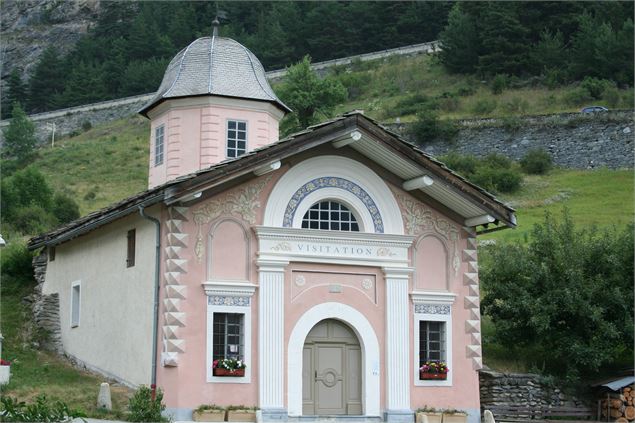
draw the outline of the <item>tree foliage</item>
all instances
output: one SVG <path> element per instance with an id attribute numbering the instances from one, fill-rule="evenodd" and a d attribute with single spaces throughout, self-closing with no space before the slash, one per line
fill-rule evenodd
<path id="1" fill-rule="evenodd" d="M 37 143 L 37 139 L 35 135 L 35 127 L 26 114 L 19 103 L 14 103 L 12 110 L 12 117 L 9 124 L 4 132 L 3 156 L 11 158 L 15 158 L 18 162 L 25 162 L 33 153 Z"/>
<path id="2" fill-rule="evenodd" d="M 560 221 L 547 214 L 543 223 L 535 225 L 528 243 L 509 244 L 491 247 L 489 264 L 481 270 L 481 278 L 485 295 L 482 304 L 483 312 L 494 321 L 496 329 L 495 340 L 512 351 L 526 357 L 531 356 L 546 372 L 575 381 L 584 374 L 589 376 L 608 366 L 619 364 L 621 358 L 630 361 L 633 355 L 633 269 L 634 244 L 632 224 L 620 233 L 615 229 L 577 229 L 565 210 Z"/>
<path id="3" fill-rule="evenodd" d="M 448 23 L 440 35 L 443 46 L 441 60 L 449 71 L 463 73 L 477 73 L 488 78 L 500 73 L 518 76 L 543 75 L 558 83 L 581 80 L 587 76 L 609 79 L 621 84 L 633 84 L 633 3 L 621 2 L 604 3 L 588 2 L 456 2 L 449 14 Z"/>
<path id="4" fill-rule="evenodd" d="M 345 100 L 348 92 L 339 81 L 329 78 L 320 79 L 310 65 L 310 58 L 306 56 L 301 61 L 289 68 L 284 83 L 278 88 L 278 93 L 282 101 L 290 107 L 293 111 L 288 119 L 295 123 L 295 128 L 302 128 L 312 125 L 322 118 L 330 116 L 335 105 Z"/>

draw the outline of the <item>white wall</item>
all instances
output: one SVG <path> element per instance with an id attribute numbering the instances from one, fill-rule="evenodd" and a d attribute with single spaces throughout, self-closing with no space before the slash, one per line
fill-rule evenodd
<path id="1" fill-rule="evenodd" d="M 59 293 L 60 306 L 61 334 L 64 351 L 85 363 L 88 367 L 116 377 L 129 384 L 150 384 L 151 372 L 151 357 L 155 253 L 155 225 L 135 214 L 105 226 L 90 233 L 57 246 L 55 261 L 49 262 L 43 289 L 44 294 Z M 71 287 L 79 280 L 81 285 L 80 325 L 71 329 Z M 136 264 L 131 268 L 126 267 L 127 231 L 136 228 Z M 157 217 L 157 208 L 147 213 Z"/>

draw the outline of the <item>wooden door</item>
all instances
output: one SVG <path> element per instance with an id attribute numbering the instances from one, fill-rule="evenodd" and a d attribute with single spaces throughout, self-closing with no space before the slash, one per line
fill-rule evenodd
<path id="1" fill-rule="evenodd" d="M 303 415 L 362 415 L 361 388 L 361 351 L 357 337 L 351 329 L 343 323 L 336 320 L 326 320 L 319 323 L 311 331 L 307 337 L 303 352 Z"/>

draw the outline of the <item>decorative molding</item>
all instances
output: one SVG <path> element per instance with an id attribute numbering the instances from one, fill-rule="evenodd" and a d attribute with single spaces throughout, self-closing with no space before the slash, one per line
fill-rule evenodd
<path id="1" fill-rule="evenodd" d="M 336 188 L 344 190 L 353 194 L 365 205 L 372 218 L 375 233 L 384 233 L 384 227 L 383 220 L 375 202 L 367 192 L 361 187 L 352 181 L 339 177 L 329 176 L 327 177 L 321 177 L 313 179 L 301 186 L 293 195 L 288 203 L 284 214 L 283 227 L 292 227 L 296 211 L 301 202 L 311 193 L 324 188 Z"/>
<path id="2" fill-rule="evenodd" d="M 300 275 L 298 275 L 295 279 L 295 284 L 296 286 L 301 287 L 305 285 L 306 283 L 306 279 L 304 276 Z"/>
<path id="3" fill-rule="evenodd" d="M 410 409 L 410 379 L 409 374 L 410 364 L 409 310 L 408 293 L 409 279 L 400 277 L 394 278 L 387 274 L 385 282 L 386 286 L 386 362 L 391 364 L 386 367 L 386 392 L 387 412 L 394 411 L 404 411 Z"/>
<path id="4" fill-rule="evenodd" d="M 433 230 L 452 244 L 452 256 L 450 263 L 454 273 L 454 277 L 458 276 L 461 263 L 458 246 L 459 234 L 459 227 L 447 220 L 437 216 L 428 208 L 420 202 L 415 200 L 400 193 L 393 189 L 393 192 L 404 213 L 406 233 L 412 235 L 419 235 L 427 231 Z"/>
<path id="5" fill-rule="evenodd" d="M 477 258 L 477 241 L 474 232 L 468 232 L 468 237 L 466 241 L 466 249 L 463 250 L 463 256 L 467 268 L 463 275 L 463 285 L 467 286 L 468 294 L 464 298 L 464 308 L 468 311 L 470 319 L 466 321 L 465 333 L 470 335 L 470 344 L 466 346 L 466 357 L 471 359 L 473 369 L 478 370 L 482 368 L 481 328 L 480 325 L 480 307 L 479 284 Z"/>
<path id="6" fill-rule="evenodd" d="M 413 304 L 442 304 L 449 305 L 453 304 L 457 295 L 453 293 L 447 292 L 425 291 L 414 291 L 410 293 Z"/>
<path id="7" fill-rule="evenodd" d="M 451 305 L 443 304 L 415 304 L 414 312 L 418 314 L 434 314 L 447 315 L 451 315 Z"/>
<path id="8" fill-rule="evenodd" d="M 246 281 L 208 281 L 202 284 L 206 295 L 210 296 L 234 296 L 251 297 L 254 293 L 257 287 L 258 286 Z"/>
<path id="9" fill-rule="evenodd" d="M 251 225 L 256 224 L 256 212 L 261 206 L 259 196 L 261 192 L 271 179 L 273 175 L 268 175 L 242 187 L 230 191 L 202 204 L 192 211 L 193 220 L 197 227 L 197 235 L 194 249 L 197 258 L 200 263 L 204 255 L 204 240 L 202 232 L 202 227 L 223 215 L 230 215 L 241 219 Z"/>
<path id="10" fill-rule="evenodd" d="M 373 286 L 373 282 L 370 278 L 366 278 L 362 280 L 361 284 L 364 290 L 370 290 Z"/>
<path id="11" fill-rule="evenodd" d="M 221 306 L 229 306 L 250 307 L 250 297 L 246 296 L 208 296 L 208 305 Z"/>

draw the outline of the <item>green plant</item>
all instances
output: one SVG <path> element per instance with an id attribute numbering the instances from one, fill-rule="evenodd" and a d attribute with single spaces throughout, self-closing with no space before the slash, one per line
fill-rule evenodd
<path id="1" fill-rule="evenodd" d="M 418 369 L 422 372 L 427 373 L 449 373 L 449 368 L 445 362 L 427 361 Z"/>
<path id="2" fill-rule="evenodd" d="M 522 121 L 519 117 L 515 116 L 506 116 L 501 119 L 501 126 L 506 130 L 513 133 L 519 130 L 522 126 Z"/>
<path id="3" fill-rule="evenodd" d="M 553 162 L 551 155 L 543 149 L 533 149 L 528 151 L 520 161 L 520 165 L 524 172 L 530 174 L 545 174 L 552 168 Z"/>
<path id="4" fill-rule="evenodd" d="M 0 412 L 1 420 L 7 422 L 63 422 L 78 418 L 84 421 L 85 414 L 82 411 L 69 408 L 67 404 L 61 401 L 50 402 L 45 395 L 38 395 L 33 403 L 29 404 L 8 396 L 4 396 L 0 397 Z"/>
<path id="5" fill-rule="evenodd" d="M 4 156 L 14 158 L 19 162 L 23 163 L 33 154 L 37 144 L 37 140 L 35 134 L 35 127 L 18 102 L 13 105 L 12 117 L 8 126 L 3 130 L 4 138 L 2 149 Z"/>
<path id="6" fill-rule="evenodd" d="M 620 100 L 620 94 L 616 87 L 610 87 L 606 88 L 603 94 L 603 99 L 605 100 L 609 107 L 613 108 L 617 108 L 619 106 Z"/>
<path id="7" fill-rule="evenodd" d="M 231 371 L 241 369 L 245 369 L 246 365 L 243 361 L 231 358 L 225 358 L 221 359 L 213 360 L 213 364 L 212 368 L 226 369 Z"/>
<path id="8" fill-rule="evenodd" d="M 503 74 L 498 74 L 492 79 L 491 86 L 491 90 L 493 94 L 500 94 L 507 88 L 508 84 L 508 76 Z"/>
<path id="9" fill-rule="evenodd" d="M 212 411 L 216 410 L 220 411 L 224 411 L 226 409 L 222 407 L 215 404 L 204 404 L 199 406 L 196 410 L 196 411 L 201 412 Z"/>
<path id="10" fill-rule="evenodd" d="M 491 114 L 495 110 L 497 106 L 497 102 L 495 99 L 485 98 L 478 98 L 472 106 L 471 110 L 474 114 L 479 115 L 487 115 Z"/>
<path id="11" fill-rule="evenodd" d="M 72 221 L 80 217 L 79 207 L 75 201 L 70 197 L 62 193 L 56 193 L 53 198 L 52 213 L 57 219 L 60 224 L 64 224 Z"/>
<path id="12" fill-rule="evenodd" d="M 494 340 L 514 354 L 525 354 L 531 362 L 538 363 L 546 373 L 566 378 L 574 386 L 583 374 L 590 379 L 596 378 L 603 368 L 619 367 L 622 363 L 632 363 L 633 343 L 634 228 L 632 223 L 618 231 L 615 227 L 602 230 L 576 227 L 566 208 L 559 220 L 546 213 L 542 222 L 533 226 L 528 242 L 502 243 L 489 247 L 490 254 L 481 271 L 484 296 L 482 306 L 484 315 L 489 316 L 495 324 Z"/>
<path id="13" fill-rule="evenodd" d="M 528 101 L 520 97 L 513 97 L 503 105 L 508 112 L 517 114 L 520 113 L 525 113 L 529 107 Z"/>
<path id="14" fill-rule="evenodd" d="M 257 411 L 259 407 L 253 406 L 235 405 L 231 405 L 227 407 L 228 412 L 229 411 L 239 411 L 237 410 L 244 411 Z"/>
<path id="15" fill-rule="evenodd" d="M 92 127 L 92 123 L 88 120 L 86 120 L 82 122 L 81 126 L 83 131 L 87 131 L 91 129 Z"/>
<path id="16" fill-rule="evenodd" d="M 436 407 L 432 407 L 425 405 L 422 407 L 417 409 L 416 412 L 419 412 L 426 413 L 424 412 L 435 413 L 442 411 L 435 408 Z"/>
<path id="17" fill-rule="evenodd" d="M 5 282 L 7 279 L 26 280 L 32 280 L 33 276 L 33 269 L 32 264 L 33 254 L 28 250 L 23 242 L 15 241 L 13 242 L 9 242 L 2 252 L 1 257 L 1 277 Z"/>
<path id="18" fill-rule="evenodd" d="M 169 421 L 160 413 L 165 409 L 165 405 L 162 403 L 163 397 L 163 393 L 161 389 L 157 388 L 154 400 L 152 397 L 152 390 L 146 386 L 141 386 L 130 399 L 128 408 L 129 412 L 128 421 L 135 422 L 150 422 Z"/>
<path id="19" fill-rule="evenodd" d="M 520 188 L 522 181 L 522 176 L 518 170 L 511 168 L 497 168 L 486 166 L 484 166 L 479 168 L 470 180 L 476 184 L 494 193 L 511 193 L 516 191 Z"/>
<path id="20" fill-rule="evenodd" d="M 438 158 L 449 168 L 465 177 L 468 177 L 474 174 L 479 163 L 475 156 L 471 155 L 462 155 L 456 152 L 451 152 L 446 155 Z"/>
<path id="21" fill-rule="evenodd" d="M 426 110 L 418 113 L 416 121 L 410 126 L 410 133 L 417 143 L 421 145 L 430 142 L 441 141 L 451 143 L 454 141 L 459 129 L 457 125 L 453 122 L 448 120 L 441 120 L 434 111 Z"/>
<path id="22" fill-rule="evenodd" d="M 614 86 L 614 84 L 609 81 L 602 79 L 586 76 L 580 85 L 582 89 L 586 90 L 591 98 L 597 100 L 602 98 L 602 96 L 607 88 Z"/>
<path id="23" fill-rule="evenodd" d="M 587 90 L 581 87 L 577 87 L 565 93 L 563 97 L 563 101 L 568 105 L 573 106 L 580 106 L 587 102 L 591 100 L 592 98 Z"/>

